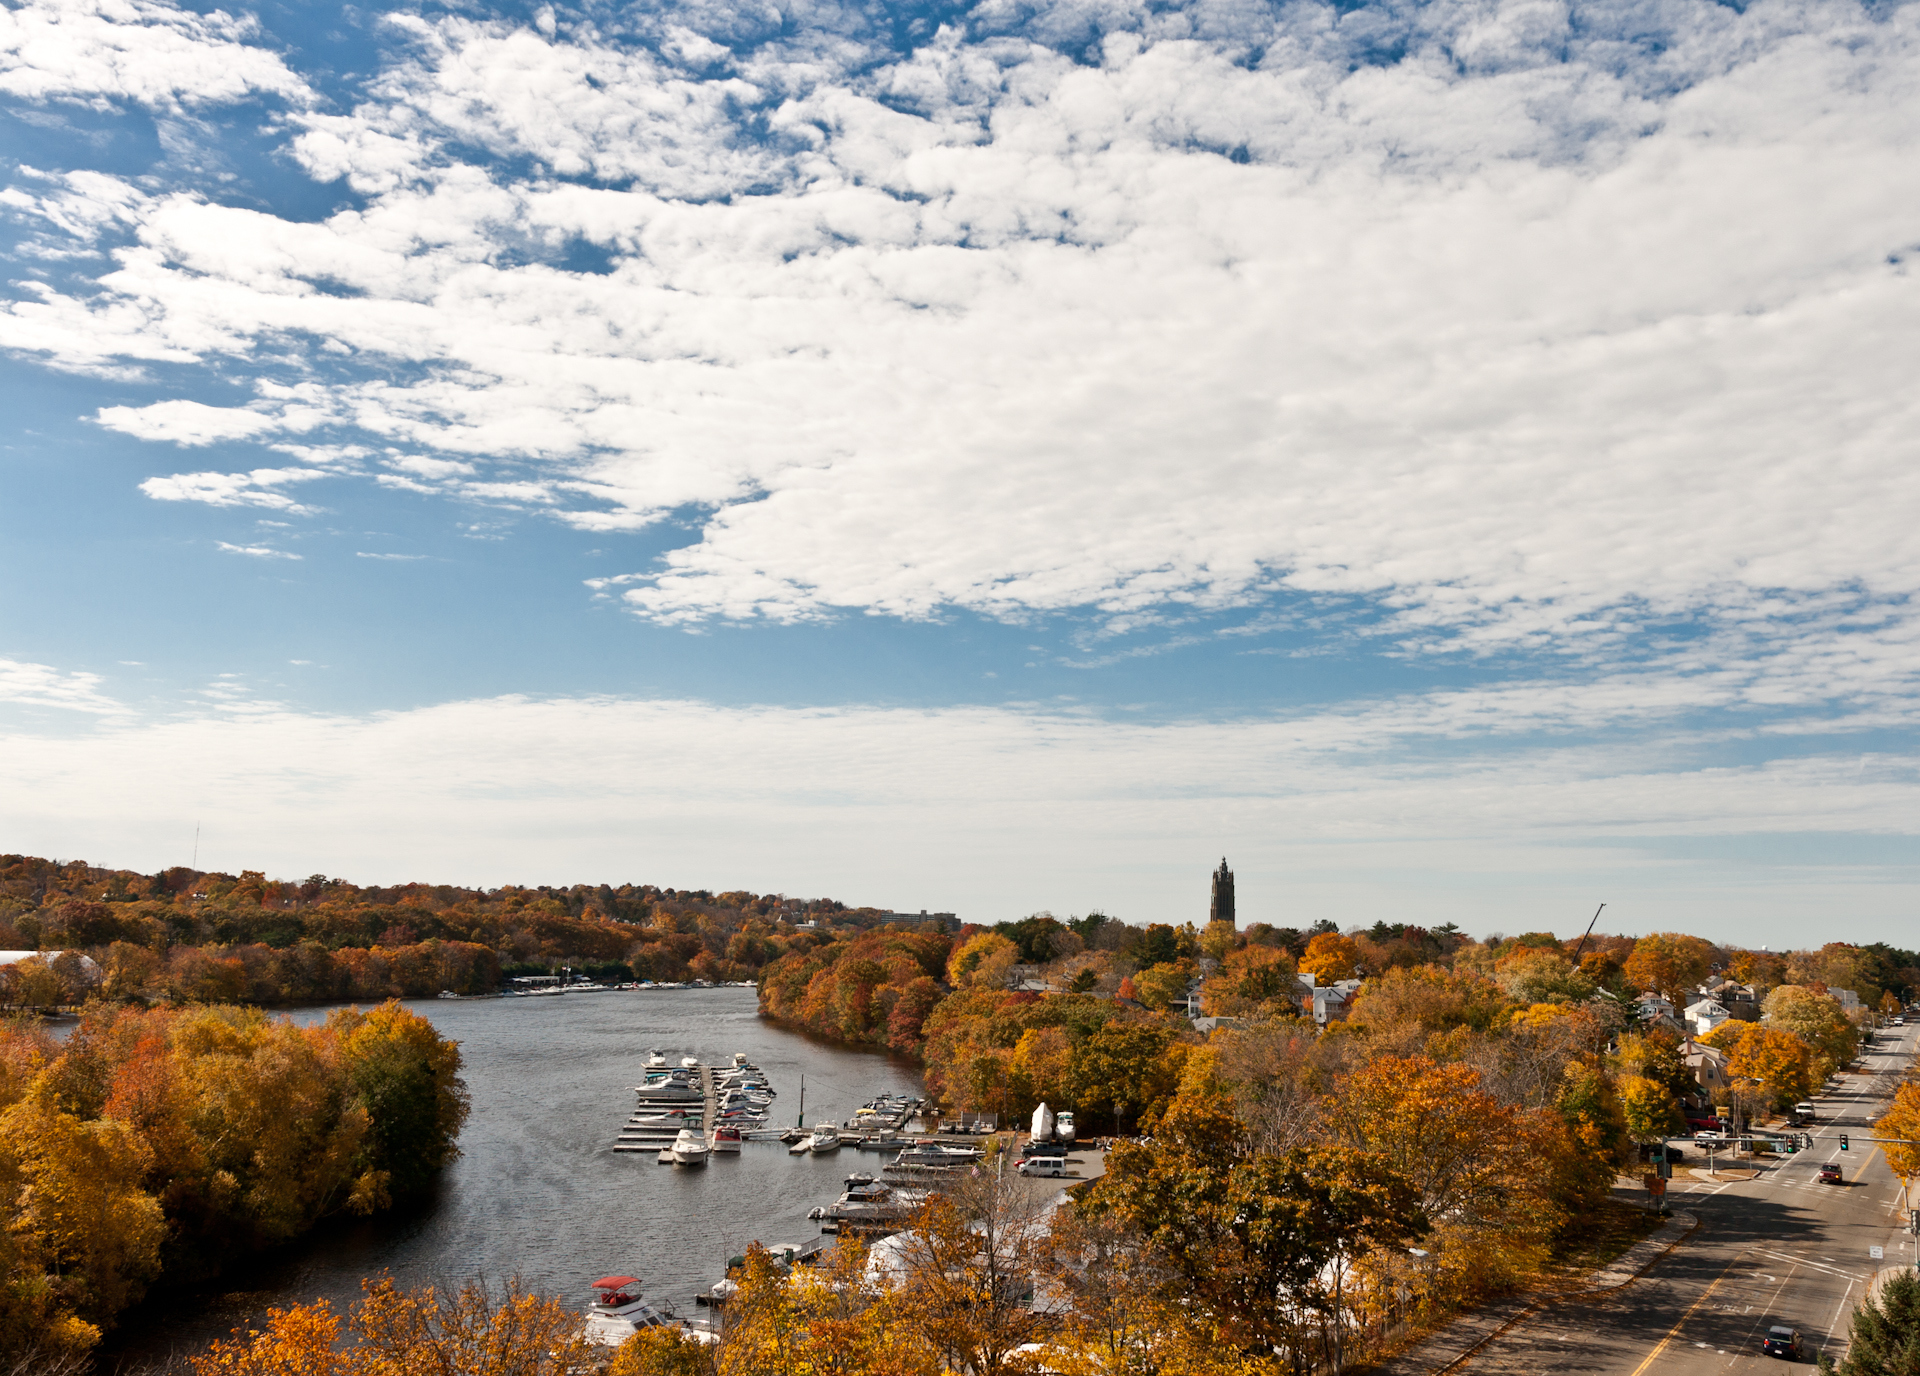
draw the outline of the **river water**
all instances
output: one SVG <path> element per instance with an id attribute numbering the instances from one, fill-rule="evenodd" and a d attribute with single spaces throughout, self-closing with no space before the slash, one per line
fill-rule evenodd
<path id="1" fill-rule="evenodd" d="M 102 1369 L 191 1350 L 261 1317 L 266 1308 L 327 1297 L 341 1308 L 358 1298 L 361 1278 L 389 1270 L 403 1286 L 519 1275 L 529 1284 L 584 1306 L 592 1297 L 584 1283 L 607 1273 L 641 1276 L 647 1296 L 691 1315 L 694 1296 L 721 1276 L 727 1259 L 752 1243 L 802 1242 L 819 1234 L 807 1211 L 836 1197 L 847 1172 L 879 1169 L 882 1156 L 845 1149 L 832 1155 L 791 1157 L 779 1142 L 745 1143 L 738 1156 L 717 1154 L 705 1170 L 661 1166 L 653 1154 L 613 1152 L 650 1047 L 717 1065 L 744 1051 L 778 1090 L 769 1125 L 791 1126 L 800 1114 L 801 1076 L 805 1076 L 805 1121 L 845 1121 L 860 1104 L 881 1092 L 920 1093 L 916 1068 L 900 1058 L 817 1042 L 759 1020 L 755 990 L 691 989 L 464 1001 L 427 1000 L 408 1003 L 461 1045 L 472 1110 L 454 1162 L 432 1201 L 404 1216 L 332 1225 L 201 1292 L 163 1294 L 125 1315 L 103 1351 Z M 320 1008 L 294 1014 L 302 1023 L 325 1017 Z"/>

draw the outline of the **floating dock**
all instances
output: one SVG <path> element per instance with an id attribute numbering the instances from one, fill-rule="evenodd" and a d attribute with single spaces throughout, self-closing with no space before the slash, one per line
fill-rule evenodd
<path id="1" fill-rule="evenodd" d="M 636 1101 L 634 1111 L 614 1145 L 614 1152 L 633 1153 L 654 1152 L 662 1163 L 671 1163 L 670 1147 L 682 1128 L 701 1131 L 711 1147 L 713 1130 L 717 1123 L 717 1095 L 716 1078 L 712 1067 L 703 1066 L 686 1068 L 699 1088 L 698 1095 L 650 1088 L 644 1084 L 635 1087 Z M 668 1124 L 647 1121 L 669 1116 L 675 1120 Z"/>

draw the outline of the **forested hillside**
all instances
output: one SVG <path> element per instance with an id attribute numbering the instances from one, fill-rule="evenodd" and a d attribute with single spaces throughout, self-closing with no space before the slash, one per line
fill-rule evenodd
<path id="1" fill-rule="evenodd" d="M 86 996 L 275 1004 L 492 991 L 506 975 L 570 967 L 605 979 L 752 980 L 768 962 L 827 938 L 797 926 L 806 921 L 871 922 L 876 914 L 828 900 L 792 901 L 783 896 L 665 889 L 644 885 L 474 889 L 416 883 L 382 889 L 318 875 L 299 881 L 272 880 L 254 870 L 235 875 L 175 868 L 151 875 L 17 855 L 0 856 L 0 948 L 48 951 L 50 958 L 9 975 L 8 1002 L 35 1006 L 77 1002 Z M 56 952 L 85 953 L 99 968 L 85 979 L 76 958 L 54 959 Z"/>

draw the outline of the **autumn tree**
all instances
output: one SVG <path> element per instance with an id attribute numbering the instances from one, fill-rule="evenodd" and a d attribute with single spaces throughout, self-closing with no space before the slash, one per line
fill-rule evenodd
<path id="1" fill-rule="evenodd" d="M 1314 975 L 1320 984 L 1327 984 L 1354 977 L 1358 972 L 1359 953 L 1357 945 L 1352 939 L 1335 932 L 1324 932 L 1312 937 L 1297 965 L 1301 972 Z"/>
<path id="2" fill-rule="evenodd" d="M 1884 1150 L 1890 1167 L 1905 1184 L 1920 1176 L 1920 1080 L 1909 1079 L 1896 1089 L 1887 1113 L 1874 1123 L 1875 1136 L 1897 1140 L 1885 1143 Z"/>
<path id="3" fill-rule="evenodd" d="M 1255 1151 L 1209 1050 L 1191 1056 L 1179 1093 L 1168 1106 L 1151 1146 L 1121 1143 L 1109 1154 L 1107 1174 L 1086 1194 L 1083 1209 L 1094 1221 L 1110 1220 L 1135 1230 L 1173 1275 L 1173 1292 L 1199 1308 L 1218 1343 L 1245 1358 L 1282 1351 L 1299 1358 L 1323 1338 L 1337 1367 L 1345 1321 L 1356 1297 L 1346 1294 L 1355 1270 L 1379 1248 L 1392 1248 L 1425 1230 L 1414 1187 L 1375 1154 L 1336 1145 L 1316 1145 L 1277 1155 Z"/>
<path id="4" fill-rule="evenodd" d="M 1761 1007 L 1767 1023 L 1798 1038 L 1811 1053 L 1813 1080 L 1822 1082 L 1833 1072 L 1851 1061 L 1858 1050 L 1859 1036 L 1839 1001 L 1830 995 L 1803 986 L 1783 985 L 1771 991 Z"/>
<path id="5" fill-rule="evenodd" d="M 1659 1141 L 1684 1130 L 1684 1119 L 1673 1093 L 1661 1082 L 1639 1075 L 1629 1074 L 1620 1077 L 1616 1087 L 1627 1133 L 1633 1141 L 1643 1143 Z"/>
<path id="6" fill-rule="evenodd" d="M 1707 975 L 1712 959 L 1712 947 L 1702 939 L 1679 933 L 1658 933 L 1639 938 L 1623 967 L 1623 975 L 1635 989 L 1651 989 L 1669 1000 L 1676 1009 L 1686 1006 L 1693 1001 L 1688 996 Z"/>
<path id="7" fill-rule="evenodd" d="M 1757 1086 L 1764 1101 L 1774 1107 L 1784 1107 L 1805 1098 L 1813 1091 L 1813 1056 L 1807 1044 L 1789 1032 L 1762 1024 L 1729 1021 L 1718 1028 L 1704 1040 L 1728 1054 L 1728 1075 L 1737 1081 L 1746 1080 Z"/>
<path id="8" fill-rule="evenodd" d="M 341 1345 L 341 1324 L 326 1302 L 269 1311 L 265 1327 L 213 1344 L 206 1353 L 187 1359 L 192 1376 L 466 1376 L 565 1376 L 582 1369 L 590 1353 L 581 1317 L 553 1298 L 531 1292 L 516 1279 L 497 1291 L 476 1280 L 448 1292 L 429 1286 L 407 1292 L 384 1276 L 363 1281 L 363 1300 L 351 1310 L 347 1326 L 352 1342 Z"/>

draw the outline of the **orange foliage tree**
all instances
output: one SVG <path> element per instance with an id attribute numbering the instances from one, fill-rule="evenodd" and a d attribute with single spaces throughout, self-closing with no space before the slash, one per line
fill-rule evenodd
<path id="1" fill-rule="evenodd" d="M 467 1110 L 458 1052 L 423 1019 L 396 1004 L 336 1013 L 322 1026 L 304 1027 L 236 1006 L 141 1010 L 95 1003 L 62 1047 L 54 1047 L 36 1027 L 0 1024 L 0 1187 L 11 1224 L 0 1257 L 0 1291 L 10 1298 L 0 1325 L 0 1353 L 84 1348 L 167 1267 L 186 1278 L 206 1275 L 240 1252 L 293 1238 L 330 1213 L 372 1211 L 425 1186 L 451 1152 Z"/>

